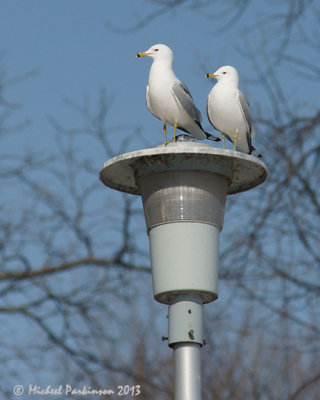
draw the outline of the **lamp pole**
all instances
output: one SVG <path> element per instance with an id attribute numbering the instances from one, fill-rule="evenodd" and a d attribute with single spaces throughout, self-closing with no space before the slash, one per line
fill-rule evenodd
<path id="1" fill-rule="evenodd" d="M 100 172 L 100 180 L 107 186 L 120 191 L 138 195 L 142 197 L 150 248 L 154 296 L 157 301 L 169 305 L 168 322 L 168 345 L 173 349 L 174 363 L 174 400 L 201 400 L 201 372 L 200 351 L 203 344 L 203 305 L 217 299 L 218 293 L 219 237 L 223 224 L 226 196 L 253 188 L 266 180 L 268 173 L 264 163 L 256 157 L 242 153 L 224 149 L 218 149 L 202 143 L 190 142 L 178 142 L 137 151 L 117 156 L 106 162 Z"/>

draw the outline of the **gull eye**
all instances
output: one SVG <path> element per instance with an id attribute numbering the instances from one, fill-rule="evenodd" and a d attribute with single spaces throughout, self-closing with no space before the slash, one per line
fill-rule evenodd
<path id="1" fill-rule="evenodd" d="M 223 74 L 227 74 L 226 70 L 225 72 L 224 70 Z"/>
<path id="2" fill-rule="evenodd" d="M 158 47 L 157 49 L 154 49 L 155 52 L 159 51 Z"/>

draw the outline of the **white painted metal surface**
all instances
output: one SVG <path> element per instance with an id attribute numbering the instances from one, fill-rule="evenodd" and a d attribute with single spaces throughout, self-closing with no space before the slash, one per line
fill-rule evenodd
<path id="1" fill-rule="evenodd" d="M 230 183 L 227 193 L 230 194 L 248 190 L 264 182 L 268 175 L 267 170 L 263 162 L 259 159 L 253 156 L 247 154 L 225 149 L 216 148 L 203 143 L 189 142 L 177 142 L 148 149 L 135 151 L 117 156 L 106 162 L 103 167 L 100 173 L 100 179 L 105 185 L 117 190 L 125 192 L 140 195 L 140 190 L 136 181 L 136 171 L 140 170 L 142 174 L 145 170 L 147 173 L 167 170 L 171 169 L 188 170 L 194 170 L 200 167 L 201 169 L 226 175 L 230 179 Z"/>
<path id="2" fill-rule="evenodd" d="M 169 328 L 168 341 L 174 352 L 175 400 L 201 400 L 200 360 L 200 350 L 202 346 L 203 304 L 215 300 L 218 294 L 219 236 L 223 226 L 226 195 L 248 190 L 262 183 L 267 179 L 268 173 L 264 163 L 255 157 L 247 154 L 213 147 L 202 143 L 190 142 L 178 142 L 116 156 L 105 163 L 100 173 L 100 179 L 107 186 L 120 191 L 142 196 L 149 238 L 154 294 L 156 300 L 169 305 Z"/>

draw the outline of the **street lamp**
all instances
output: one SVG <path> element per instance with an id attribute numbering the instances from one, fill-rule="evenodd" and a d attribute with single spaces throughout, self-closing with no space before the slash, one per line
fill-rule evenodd
<path id="1" fill-rule="evenodd" d="M 119 155 L 106 162 L 100 172 L 100 180 L 107 186 L 126 193 L 141 195 L 149 239 L 154 296 L 157 301 L 169 305 L 168 320 L 168 344 L 173 349 L 174 363 L 175 400 L 201 400 L 201 387 L 200 350 L 203 344 L 203 304 L 216 300 L 218 295 L 219 238 L 223 225 L 226 195 L 248 190 L 264 182 L 268 174 L 266 167 L 262 161 L 251 155 L 224 149 L 219 149 L 202 143 L 190 142 L 177 142 Z"/>

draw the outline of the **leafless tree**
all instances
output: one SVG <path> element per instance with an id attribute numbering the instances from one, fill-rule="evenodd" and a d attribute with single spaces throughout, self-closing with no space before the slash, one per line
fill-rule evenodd
<path id="1" fill-rule="evenodd" d="M 52 117 L 51 121 L 56 133 L 54 147 L 45 154 L 12 152 L 1 147 L 0 180 L 5 192 L 0 201 L 0 316 L 2 329 L 0 357 L 2 365 L 0 388 L 3 398 L 11 398 L 14 384 L 67 384 L 77 387 L 108 388 L 116 390 L 121 385 L 141 385 L 141 399 L 164 399 L 172 397 L 171 354 L 158 332 L 166 333 L 165 307 L 157 304 L 146 304 L 146 298 L 152 298 L 148 246 L 140 199 L 106 190 L 97 180 L 100 162 L 129 149 L 132 136 L 139 137 L 144 148 L 147 144 L 141 127 L 123 125 L 110 126 L 108 118 L 113 99 L 102 90 L 96 105 L 86 99 L 78 104 L 66 98 L 67 105 L 78 112 L 79 122 L 73 128 L 66 128 Z M 277 76 L 274 65 L 301 72 L 308 79 L 319 80 L 319 6 L 313 1 L 288 0 L 282 13 L 274 6 L 268 15 L 261 16 L 265 29 L 276 22 L 281 40 L 269 46 L 262 30 L 259 57 L 246 38 L 259 27 L 254 24 L 242 33 L 244 46 L 238 49 L 250 57 L 256 75 L 247 82 L 259 86 L 268 94 L 269 104 L 253 104 L 264 160 L 269 170 L 269 181 L 260 188 L 228 199 L 226 218 L 221 238 L 221 277 L 220 300 L 206 307 L 206 334 L 208 343 L 203 350 L 204 397 L 210 399 L 251 399 L 286 400 L 317 399 L 320 384 L 319 345 L 319 259 L 320 219 L 319 188 L 320 118 L 319 105 L 296 109 L 298 100 L 287 93 Z M 5 141 L 7 133 L 18 135 L 28 121 L 15 122 L 12 117 L 19 105 L 9 99 L 10 84 L 18 83 L 18 78 L 8 79 L 4 67 L 0 71 L 0 140 Z M 210 1 L 155 1 L 155 18 L 176 8 L 192 7 L 199 12 L 210 14 Z M 295 37 L 314 50 L 314 60 L 305 60 L 292 53 L 290 46 Z M 228 23 L 248 10 L 252 1 L 229 1 L 225 7 L 238 6 Z M 137 29 L 151 19 L 143 14 L 132 29 Z M 314 24 L 304 25 L 303 18 L 309 12 Z"/>

